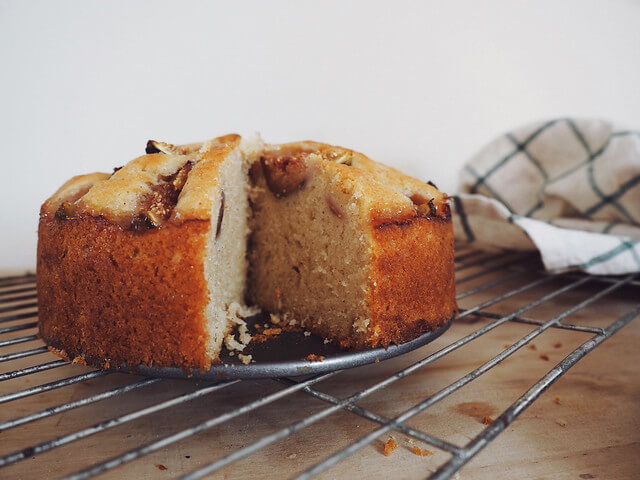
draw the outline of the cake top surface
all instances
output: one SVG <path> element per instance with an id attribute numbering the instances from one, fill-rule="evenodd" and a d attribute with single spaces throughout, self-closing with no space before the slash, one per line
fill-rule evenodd
<path id="1" fill-rule="evenodd" d="M 407 221 L 417 216 L 447 218 L 450 214 L 447 195 L 439 191 L 433 183 L 420 181 L 393 168 L 377 162 L 358 152 L 346 148 L 310 141 L 304 141 L 277 145 L 266 145 L 263 156 L 304 158 L 307 162 L 314 161 L 319 163 L 335 177 L 337 185 L 344 191 L 353 194 L 363 206 L 372 221 L 379 224 Z"/>
<path id="2" fill-rule="evenodd" d="M 71 218 L 84 215 L 101 216 L 125 228 L 152 228 L 168 221 L 177 223 L 187 220 L 209 220 L 215 200 L 219 194 L 219 169 L 224 161 L 253 162 L 261 156 L 265 158 L 293 159 L 318 166 L 332 175 L 338 188 L 350 195 L 363 207 L 362 211 L 375 223 L 403 222 L 417 216 L 430 217 L 449 217 L 447 197 L 430 182 L 425 183 L 349 149 L 311 141 L 298 142 L 276 145 L 264 145 L 258 137 L 243 139 L 239 135 L 229 134 L 206 142 L 183 145 L 176 145 L 150 140 L 146 147 L 146 154 L 133 160 L 111 173 L 95 173 L 73 177 L 59 188 L 42 206 L 41 215 Z"/>
<path id="3" fill-rule="evenodd" d="M 257 138 L 243 139 L 238 135 L 230 134 L 205 142 L 178 146 L 156 141 L 147 142 L 146 154 L 131 161 L 122 167 L 114 169 L 113 174 L 95 173 L 73 177 L 59 188 L 54 195 L 45 202 L 42 208 L 42 215 L 57 215 L 68 218 L 84 215 L 101 216 L 124 227 L 150 227 L 157 226 L 166 221 L 179 222 L 192 219 L 205 220 L 210 219 L 212 206 L 218 191 L 219 167 L 225 160 L 242 161 L 243 155 L 256 156 L 262 149 L 261 141 Z"/>

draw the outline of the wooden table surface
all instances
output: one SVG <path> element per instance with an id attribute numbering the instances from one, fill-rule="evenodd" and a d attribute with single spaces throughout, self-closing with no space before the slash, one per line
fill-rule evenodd
<path id="1" fill-rule="evenodd" d="M 525 411 L 513 424 L 457 474 L 458 479 L 640 479 L 640 319 L 636 319 L 584 358 Z M 588 333 L 549 329 L 487 373 L 406 422 L 410 426 L 462 446 L 484 429 L 483 417 L 495 418 L 572 350 L 592 336 Z M 244 381 L 220 391 L 85 438 L 0 469 L 1 479 L 57 478 L 191 426 L 282 388 L 273 380 Z M 173 479 L 253 442 L 328 406 L 304 393 L 297 393 L 166 447 L 106 473 L 99 478 Z M 331 455 L 375 429 L 377 425 L 344 409 L 217 472 L 211 478 L 236 479 L 259 478 L 288 478 Z M 507 323 L 358 403 L 362 407 L 391 419 L 480 365 L 536 327 L 527 324 Z M 197 385 L 190 381 L 165 380 L 157 384 L 2 432 L 0 434 L 1 456 L 194 390 Z M 414 442 L 435 454 L 424 457 L 413 455 L 407 436 L 393 432 L 398 448 L 388 457 L 381 453 L 388 434 L 316 477 L 324 479 L 383 478 L 423 479 L 451 457 L 445 452 Z M 444 335 L 431 344 L 409 354 L 384 362 L 343 372 L 316 385 L 317 389 L 342 398 L 385 378 L 490 322 L 486 319 L 468 317 L 455 323 Z M 126 374 L 112 374 L 0 405 L 0 422 L 87 396 L 140 379 Z M 604 327 L 640 302 L 640 286 L 621 289 L 568 318 L 567 322 Z M 602 284 L 590 284 L 568 292 L 525 314 L 543 321 L 602 290 Z M 87 371 L 86 367 L 70 365 L 0 383 L 0 395 Z M 507 314 L 571 280 L 554 281 L 486 309 Z M 535 278 L 527 274 L 490 290 L 465 298 L 459 305 L 468 308 Z M 0 363 L 0 373 L 56 359 L 51 353 Z M 38 340 L 1 349 L 1 355 L 42 345 Z M 460 292 L 501 276 L 498 272 L 464 284 Z M 35 332 L 31 330 L 2 335 L 2 340 Z M 459 275 L 477 271 L 470 267 Z"/>

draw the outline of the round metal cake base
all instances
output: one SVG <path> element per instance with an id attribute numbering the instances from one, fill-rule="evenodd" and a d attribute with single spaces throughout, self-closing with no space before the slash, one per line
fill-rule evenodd
<path id="1" fill-rule="evenodd" d="M 346 351 L 331 343 L 324 343 L 323 339 L 314 335 L 306 336 L 301 332 L 284 331 L 278 335 L 259 343 L 251 342 L 241 354 L 253 356 L 250 364 L 244 364 L 236 355 L 231 356 L 224 348 L 220 363 L 215 364 L 207 371 L 186 371 L 178 368 L 138 366 L 132 368 L 122 365 L 118 370 L 147 376 L 204 380 L 249 379 L 287 377 L 311 375 L 361 366 L 389 359 L 407 353 L 425 345 L 437 338 L 450 327 L 450 319 L 445 324 L 407 343 L 374 349 L 354 351 Z M 246 321 L 250 324 L 264 320 L 263 316 L 259 315 Z M 313 354 L 316 358 L 323 357 L 321 361 L 311 361 L 306 358 Z"/>

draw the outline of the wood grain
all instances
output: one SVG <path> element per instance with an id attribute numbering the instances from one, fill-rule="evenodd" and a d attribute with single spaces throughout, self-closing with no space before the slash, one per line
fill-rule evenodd
<path id="1" fill-rule="evenodd" d="M 546 392 L 502 434 L 458 473 L 459 479 L 640 479 L 640 323 L 637 319 L 590 354 Z M 407 422 L 411 426 L 463 446 L 484 428 L 485 417 L 495 418 L 568 353 L 592 335 L 555 329 L 547 331 L 523 348 L 484 375 Z M 282 388 L 275 381 L 245 381 L 199 399 L 151 415 L 24 460 L 0 470 L 1 479 L 55 478 L 72 472 L 193 425 Z M 304 393 L 297 393 L 106 473 L 99 478 L 163 479 L 180 476 L 327 407 Z M 350 412 L 342 411 L 217 472 L 211 479 L 288 478 L 341 449 L 375 429 L 376 425 Z M 534 328 L 530 325 L 508 323 L 361 401 L 358 405 L 389 418 L 397 415 L 477 367 Z M 0 433 L 0 456 L 194 390 L 196 385 L 187 381 L 166 380 L 161 383 Z M 391 433 L 400 446 L 388 457 L 381 453 L 388 434 L 325 472 L 317 478 L 424 478 L 449 458 L 448 454 L 420 442 L 410 443 L 406 435 Z M 481 327 L 491 320 L 469 317 L 454 324 L 446 334 L 428 346 L 396 359 L 348 371 L 317 385 L 317 389 L 342 398 L 375 383 Z M 0 405 L 0 422 L 133 382 L 141 377 L 113 374 Z M 639 303 L 639 289 L 629 288 L 613 294 L 568 318 L 569 322 L 603 327 Z M 84 366 L 68 366 L 0 383 L 0 395 L 88 371 Z M 525 314 L 543 321 L 597 292 L 602 286 L 586 285 Z M 558 280 L 486 309 L 505 314 L 569 282 Z M 529 275 L 463 300 L 460 305 L 467 308 L 533 279 Z M 1 373 L 57 359 L 47 353 L 0 364 Z M 39 340 L 1 349 L 3 354 L 40 346 Z M 414 444 L 435 454 L 421 457 L 412 453 Z M 465 283 L 461 292 L 499 275 Z M 3 335 L 1 340 L 29 334 L 32 330 Z M 459 273 L 463 276 L 478 271 L 472 268 Z"/>

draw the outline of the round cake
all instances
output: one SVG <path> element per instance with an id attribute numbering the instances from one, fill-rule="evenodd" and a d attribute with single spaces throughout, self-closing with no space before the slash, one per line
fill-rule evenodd
<path id="1" fill-rule="evenodd" d="M 452 227 L 447 197 L 432 184 L 420 182 L 351 150 L 313 142 L 265 146 L 259 139 L 228 135 L 203 143 L 178 146 L 149 140 L 145 154 L 108 174 L 98 173 L 73 177 L 42 205 L 39 227 L 37 276 L 40 335 L 58 355 L 99 366 L 142 365 L 205 369 L 218 360 L 222 348 L 242 350 L 251 337 L 242 318 L 258 308 L 271 313 L 273 322 L 298 325 L 346 348 L 362 349 L 406 342 L 442 324 L 456 314 Z"/>

